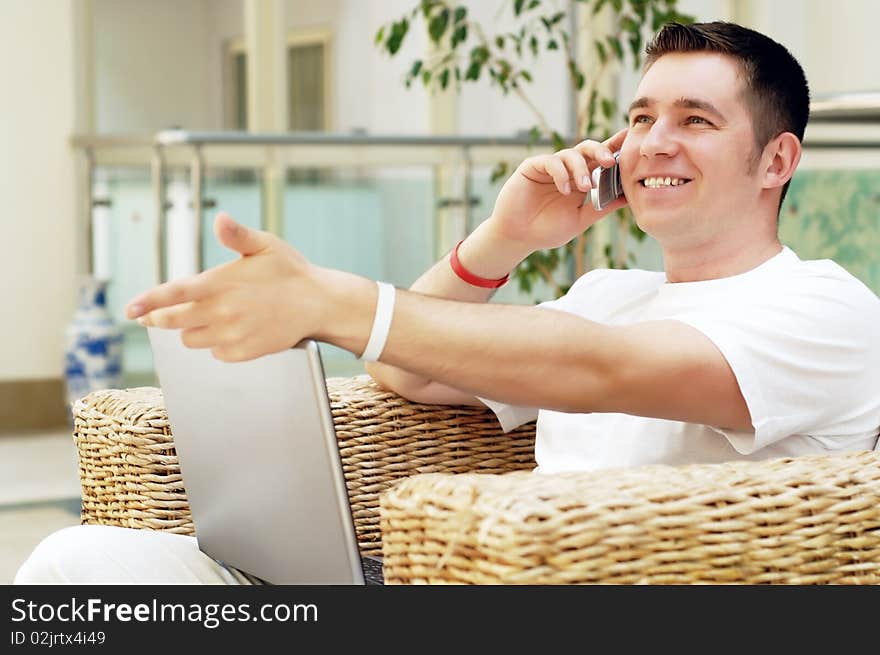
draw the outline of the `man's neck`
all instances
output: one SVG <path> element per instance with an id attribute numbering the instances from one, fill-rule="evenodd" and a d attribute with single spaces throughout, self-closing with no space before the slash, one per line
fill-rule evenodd
<path id="1" fill-rule="evenodd" d="M 678 250 L 664 250 L 664 267 L 668 282 L 689 282 L 724 278 L 744 273 L 759 266 L 781 252 L 783 246 L 774 234 L 773 238 L 750 244 L 741 244 L 729 242 L 709 244 L 704 244 L 698 247 Z"/>

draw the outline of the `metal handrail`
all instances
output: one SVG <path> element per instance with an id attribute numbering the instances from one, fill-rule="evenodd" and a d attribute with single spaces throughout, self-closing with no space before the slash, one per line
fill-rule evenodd
<path id="1" fill-rule="evenodd" d="M 527 136 L 493 137 L 443 136 L 373 135 L 360 132 L 342 133 L 318 132 L 267 132 L 166 130 L 158 133 L 155 138 L 158 145 L 169 146 L 186 144 L 193 145 L 314 145 L 373 146 L 430 146 L 443 147 L 518 146 L 522 147 L 553 145 L 550 139 L 532 139 Z"/>
<path id="2" fill-rule="evenodd" d="M 816 122 L 880 122 L 880 91 L 866 91 L 862 92 L 828 95 L 817 97 L 811 102 L 810 113 L 810 120 Z"/>

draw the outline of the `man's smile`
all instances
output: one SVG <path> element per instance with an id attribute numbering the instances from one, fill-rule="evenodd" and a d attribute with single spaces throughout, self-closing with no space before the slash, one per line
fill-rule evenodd
<path id="1" fill-rule="evenodd" d="M 654 189 L 681 186 L 690 182 L 691 178 L 686 178 L 670 176 L 652 176 L 639 180 L 639 184 L 644 187 Z"/>

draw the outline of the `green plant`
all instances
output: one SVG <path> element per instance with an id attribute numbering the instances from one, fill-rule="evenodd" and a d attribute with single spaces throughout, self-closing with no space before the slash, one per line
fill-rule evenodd
<path id="1" fill-rule="evenodd" d="M 621 69 L 630 53 L 635 70 L 642 65 L 643 38 L 647 30 L 655 32 L 666 22 L 693 22 L 693 17 L 677 12 L 677 0 L 567 0 L 562 3 L 543 0 L 503 0 L 501 9 L 509 8 L 513 13 L 515 28 L 495 33 L 470 17 L 466 6 L 442 0 L 420 0 L 409 13 L 380 27 L 375 36 L 376 45 L 393 57 L 398 53 L 413 24 L 422 20 L 434 47 L 430 56 L 412 61 L 403 83 L 408 87 L 418 82 L 430 89 L 460 89 L 462 83 L 477 82 L 485 73 L 502 93 L 516 96 L 529 107 L 537 121 L 529 131 L 532 143 L 549 137 L 555 151 L 588 138 L 604 140 L 627 122 L 625 114 L 620 124 L 620 114 L 614 94 L 602 92 L 603 84 Z M 533 81 L 532 67 L 543 52 L 560 51 L 564 53 L 575 100 L 577 121 L 576 134 L 563 136 L 551 128 L 539 109 L 528 97 L 525 87 Z M 564 294 L 575 280 L 587 270 L 587 252 L 592 228 L 559 249 L 533 252 L 513 273 L 522 291 L 530 293 L 539 278 L 547 282 L 558 296 Z M 587 11 L 592 20 L 599 20 L 602 11 L 611 12 L 607 30 L 590 36 L 589 51 L 594 53 L 598 64 L 586 75 L 568 27 L 570 17 Z M 619 239 L 604 246 L 604 259 L 610 268 L 626 268 L 632 257 L 626 251 L 626 233 L 641 241 L 644 237 L 627 208 L 617 212 L 615 219 Z M 500 161 L 490 174 L 494 183 L 508 174 L 510 164 Z"/>

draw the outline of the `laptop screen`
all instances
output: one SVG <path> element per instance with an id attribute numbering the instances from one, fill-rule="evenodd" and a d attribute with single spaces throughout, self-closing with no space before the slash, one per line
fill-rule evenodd
<path id="1" fill-rule="evenodd" d="M 215 359 L 209 351 L 184 347 L 179 331 L 148 328 L 155 366 L 163 394 L 200 549 L 217 560 L 274 584 L 363 584 L 364 580 L 318 346 L 314 341 L 306 341 L 288 350 L 245 362 L 229 363 Z"/>

